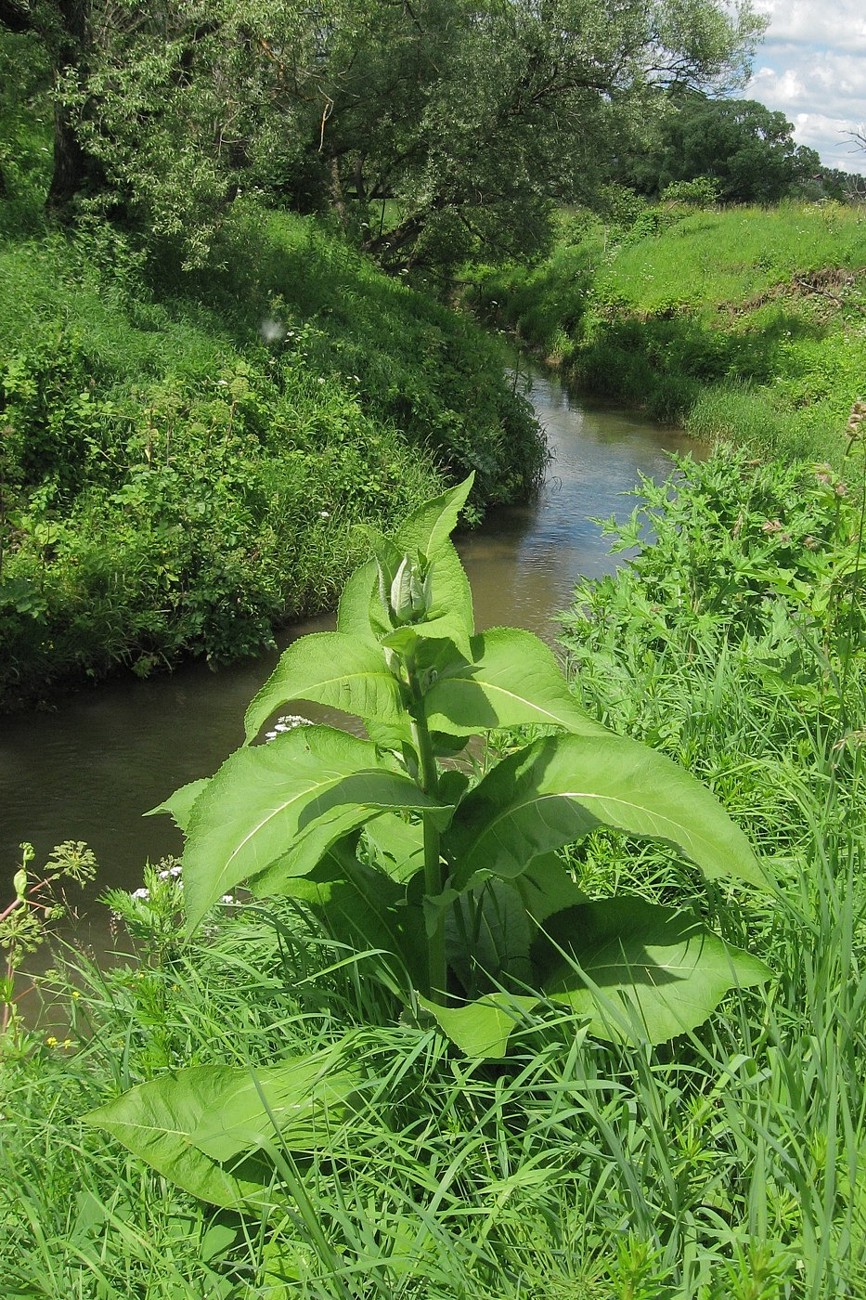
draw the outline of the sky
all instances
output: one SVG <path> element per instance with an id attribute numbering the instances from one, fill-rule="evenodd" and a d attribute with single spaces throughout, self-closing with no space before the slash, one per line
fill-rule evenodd
<path id="1" fill-rule="evenodd" d="M 866 150 L 857 147 L 845 132 L 861 129 L 866 133 L 866 2 L 862 0 L 754 0 L 754 8 L 771 20 L 765 37 L 755 54 L 752 77 L 742 95 L 784 113 L 793 126 L 796 143 L 816 149 L 824 165 L 866 175 Z"/>

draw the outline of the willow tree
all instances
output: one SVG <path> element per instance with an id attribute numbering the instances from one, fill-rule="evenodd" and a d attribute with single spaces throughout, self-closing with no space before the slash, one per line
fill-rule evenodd
<path id="1" fill-rule="evenodd" d="M 714 0 L 456 0 L 420 0 L 399 4 L 359 5 L 354 22 L 333 28 L 321 84 L 328 100 L 317 147 L 335 205 L 344 220 L 365 225 L 367 247 L 388 261 L 451 260 L 470 252 L 519 253 L 531 248 L 544 232 L 550 200 L 584 195 L 600 162 L 606 161 L 632 120 L 641 118 L 661 87 L 675 84 L 720 88 L 742 82 L 763 23 L 745 3 L 735 10 Z M 400 216 L 396 224 L 382 218 L 386 200 L 395 200 Z"/>
<path id="2" fill-rule="evenodd" d="M 309 132 L 311 81 L 321 69 L 319 27 L 305 0 L 253 3 L 243 0 L 157 0 L 144 6 L 133 0 L 0 0 L 0 32 L 31 35 L 41 43 L 51 70 L 54 117 L 53 175 L 45 201 L 50 212 L 71 220 L 84 210 L 136 223 L 152 237 L 178 238 L 192 261 L 206 259 L 214 231 L 241 189 L 257 184 L 254 163 L 268 141 L 276 139 L 276 122 L 284 151 L 302 152 Z"/>

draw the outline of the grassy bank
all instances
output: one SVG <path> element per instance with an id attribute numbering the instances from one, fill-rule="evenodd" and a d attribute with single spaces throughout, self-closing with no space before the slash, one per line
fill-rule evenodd
<path id="1" fill-rule="evenodd" d="M 672 205 L 645 209 L 629 220 L 605 224 L 580 214 L 563 219 L 561 238 L 548 260 L 533 268 L 475 268 L 467 291 L 469 301 L 481 315 L 504 326 L 558 367 L 580 390 L 642 407 L 656 418 L 682 422 L 699 437 L 728 438 L 764 454 L 839 459 L 845 448 L 845 427 L 852 405 L 866 395 L 866 230 L 862 210 L 834 204 L 800 205 L 791 203 L 773 209 L 749 208 L 692 212 Z"/>
<path id="2" fill-rule="evenodd" d="M 214 663 L 260 650 L 280 621 L 329 607 L 363 543 L 356 526 L 366 522 L 385 528 L 446 481 L 476 469 L 475 519 L 490 503 L 519 499 L 532 487 L 543 463 L 542 446 L 527 409 L 504 382 L 500 352 L 481 330 L 376 270 L 308 220 L 249 209 L 225 239 L 222 270 L 200 275 L 173 272 L 168 254 L 157 274 L 122 240 L 98 225 L 70 240 L 56 233 L 4 239 L 0 256 L 0 709 L 41 698 L 53 685 L 98 678 L 121 666 L 144 675 L 184 654 L 205 655 Z"/>
<path id="3" fill-rule="evenodd" d="M 731 993 L 703 1027 L 658 1048 L 602 1043 L 560 1004 L 526 1015 L 501 1062 L 471 1063 L 433 1031 L 396 1017 L 402 1004 L 374 977 L 375 953 L 354 953 L 329 941 L 305 911 L 286 902 L 221 906 L 201 942 L 179 939 L 180 894 L 173 876 L 149 877 L 149 899 L 113 898 L 144 959 L 100 972 L 79 957 L 57 981 L 65 1027 L 7 1039 L 0 1105 L 12 1125 L 0 1156 L 5 1203 L 0 1263 L 11 1296 L 120 1298 L 417 1297 L 434 1300 L 816 1300 L 861 1296 L 866 1286 L 866 1127 L 864 750 L 866 673 L 862 485 L 804 463 L 755 467 L 743 453 L 680 466 L 673 482 L 654 489 L 619 541 L 632 546 L 649 519 L 657 539 L 614 577 L 583 585 L 563 623 L 575 689 L 582 704 L 616 731 L 648 740 L 707 781 L 749 835 L 776 886 L 772 894 L 747 894 L 720 880 L 708 887 L 661 848 L 627 846 L 617 835 L 598 833 L 566 856 L 573 878 L 592 898 L 625 893 L 698 910 L 727 939 L 763 957 L 774 973 L 769 988 Z M 335 1117 L 325 1150 L 278 1153 L 267 1205 L 245 1214 L 210 1209 L 180 1192 L 79 1117 L 109 1096 L 179 1066 L 212 1062 L 255 1067 L 346 1039 L 364 1078 L 357 1106 Z M 864 477 L 859 450 L 848 459 L 851 476 Z"/>

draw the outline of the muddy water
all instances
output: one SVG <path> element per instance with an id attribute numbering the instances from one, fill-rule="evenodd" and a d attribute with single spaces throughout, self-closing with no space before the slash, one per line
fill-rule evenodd
<path id="1" fill-rule="evenodd" d="M 204 665 L 188 665 L 171 676 L 145 682 L 119 681 L 71 697 L 54 712 L 0 720 L 0 881 L 5 881 L 0 897 L 8 895 L 22 839 L 34 843 L 40 862 L 54 844 L 66 839 L 87 841 L 95 852 L 101 869 L 90 897 L 111 884 L 133 888 L 140 883 L 143 863 L 177 851 L 181 844 L 167 817 L 142 820 L 142 814 L 187 781 L 212 772 L 241 741 L 244 708 L 276 663 L 275 653 L 213 674 Z M 528 394 L 547 433 L 554 460 L 538 500 L 525 507 L 497 511 L 479 533 L 459 543 L 472 585 L 479 629 L 506 623 L 530 628 L 550 641 L 556 634 L 551 615 L 568 603 L 576 578 L 610 572 L 615 565 L 591 517 L 627 516 L 635 501 L 622 495 L 633 488 L 640 472 L 657 478 L 668 473 L 667 451 L 695 449 L 680 433 L 654 425 L 633 414 L 609 409 L 592 409 L 572 399 L 555 378 L 536 373 Z M 322 618 L 285 631 L 282 644 L 304 633 L 333 625 Z"/>

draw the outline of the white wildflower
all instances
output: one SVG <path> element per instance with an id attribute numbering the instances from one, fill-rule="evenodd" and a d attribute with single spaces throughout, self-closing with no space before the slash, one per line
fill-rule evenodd
<path id="1" fill-rule="evenodd" d="M 272 730 L 266 733 L 265 737 L 266 741 L 272 741 L 280 734 L 293 730 L 299 727 L 314 725 L 311 720 L 299 715 L 283 715 L 277 719 Z"/>

